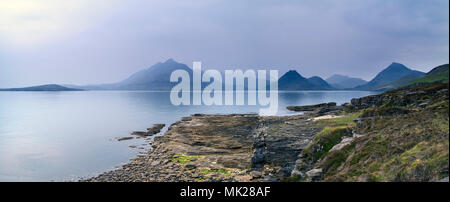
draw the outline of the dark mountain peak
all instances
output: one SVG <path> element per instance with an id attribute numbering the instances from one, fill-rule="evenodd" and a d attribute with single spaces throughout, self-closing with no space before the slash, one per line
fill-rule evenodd
<path id="1" fill-rule="evenodd" d="M 404 65 L 400 63 L 394 62 L 392 63 L 390 63 L 392 64 L 388 66 L 385 70 L 391 70 L 402 71 L 402 70 L 404 71 L 411 70 Z"/>
<path id="2" fill-rule="evenodd" d="M 404 65 L 400 63 L 393 62 L 393 63 L 379 73 L 374 79 L 375 80 L 379 79 L 381 77 L 385 77 L 400 76 L 400 77 L 404 76 L 408 74 L 424 74 L 423 72 L 412 70 Z"/>
<path id="3" fill-rule="evenodd" d="M 155 89 L 157 88 L 155 83 L 158 83 L 162 85 L 161 83 L 167 84 L 163 89 L 169 88 L 166 86 L 170 86 L 170 76 L 173 71 L 178 70 L 184 70 L 191 74 L 192 71 L 187 65 L 177 62 L 171 58 L 163 63 L 159 62 L 155 64 L 150 67 L 137 72 L 132 75 L 126 79 L 118 83 L 118 87 L 119 86 L 124 89 Z M 158 89 L 162 87 L 158 87 Z"/>
<path id="4" fill-rule="evenodd" d="M 418 71 L 409 69 L 409 68 L 404 65 L 399 63 L 393 62 L 393 63 L 376 75 L 374 79 L 373 79 L 368 83 L 367 84 L 356 87 L 356 89 L 365 90 L 375 90 L 380 88 L 402 78 L 402 77 L 409 76 L 406 78 L 414 78 L 421 77 L 425 75 L 425 73 Z"/>
<path id="5" fill-rule="evenodd" d="M 294 78 L 305 79 L 304 77 L 299 74 L 296 70 L 289 70 L 289 71 L 285 73 L 282 77 L 289 78 Z"/>
<path id="6" fill-rule="evenodd" d="M 163 63 L 165 64 L 170 64 L 179 63 L 177 62 L 172 58 L 170 58 Z"/>
<path id="7" fill-rule="evenodd" d="M 327 90 L 329 86 L 328 85 L 325 81 L 319 77 L 311 77 L 314 79 L 307 79 L 302 76 L 295 70 L 291 70 L 287 72 L 278 80 L 279 90 Z M 316 83 L 317 85 L 313 84 Z"/>

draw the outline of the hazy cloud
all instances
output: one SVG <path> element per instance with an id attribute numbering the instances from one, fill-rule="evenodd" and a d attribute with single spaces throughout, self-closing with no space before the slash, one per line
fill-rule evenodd
<path id="1" fill-rule="evenodd" d="M 240 68 L 280 68 L 280 74 L 290 69 L 296 69 L 304 76 L 318 75 L 324 77 L 338 73 L 370 79 L 379 71 L 395 60 L 413 68 L 426 71 L 435 66 L 448 62 L 449 46 L 449 13 L 447 0 L 399 0 L 395 1 L 361 0 L 336 1 L 332 0 L 309 1 L 285 0 L 271 1 L 257 0 L 187 0 L 183 1 L 167 0 L 162 1 L 134 0 L 83 1 L 19 0 L 0 2 L 0 88 L 49 83 L 68 83 L 81 84 L 115 82 L 134 72 L 158 62 L 171 58 L 191 66 L 193 61 L 202 61 L 205 67 L 221 69 Z"/>

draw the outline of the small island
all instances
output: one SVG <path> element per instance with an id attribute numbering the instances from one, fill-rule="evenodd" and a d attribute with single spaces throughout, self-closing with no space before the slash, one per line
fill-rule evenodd
<path id="1" fill-rule="evenodd" d="M 48 85 L 43 85 L 35 86 L 20 88 L 3 88 L 5 89 L 0 88 L 0 91 L 84 91 L 83 89 L 69 88 L 60 85 L 54 84 L 46 84 Z"/>

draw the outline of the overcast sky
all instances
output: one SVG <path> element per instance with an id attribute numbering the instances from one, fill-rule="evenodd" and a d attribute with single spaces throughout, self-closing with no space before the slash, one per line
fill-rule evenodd
<path id="1" fill-rule="evenodd" d="M 116 82 L 139 70 L 158 62 L 172 58 L 191 67 L 193 61 L 202 61 L 204 68 L 229 69 L 279 69 L 281 74 L 292 68 L 307 77 L 317 75 L 325 78 L 336 73 L 369 79 L 392 62 L 400 62 L 411 68 L 424 71 L 449 61 L 449 0 L 443 0 L 341 0 L 314 0 L 308 1 L 292 0 L 254 1 L 238 0 L 182 0 L 94 0 L 9 0 L 0 0 L 0 87 L 15 87 L 50 83 L 71 84 L 90 84 Z"/>

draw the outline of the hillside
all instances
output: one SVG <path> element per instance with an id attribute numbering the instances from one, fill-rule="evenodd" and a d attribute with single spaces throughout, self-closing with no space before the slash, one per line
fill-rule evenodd
<path id="1" fill-rule="evenodd" d="M 316 76 L 314 76 L 307 79 L 311 84 L 312 84 L 321 88 L 325 90 L 330 90 L 334 89 L 333 87 L 320 77 Z"/>
<path id="2" fill-rule="evenodd" d="M 380 87 L 374 90 L 381 91 L 387 91 L 396 89 L 404 85 L 409 82 L 422 78 L 423 76 L 415 74 L 409 74 L 393 82 L 386 85 Z"/>
<path id="3" fill-rule="evenodd" d="M 445 64 L 434 68 L 429 72 L 422 78 L 416 79 L 403 84 L 403 85 L 399 87 L 405 88 L 415 86 L 426 85 L 434 83 L 448 83 L 449 79 L 449 64 Z"/>
<path id="4" fill-rule="evenodd" d="M 293 174 L 287 181 L 436 181 L 448 177 L 449 153 L 449 117 L 448 84 L 436 84 L 392 91 L 386 93 L 351 100 L 351 104 L 344 105 L 344 111 L 340 113 L 338 118 L 317 121 L 327 127 L 317 134 L 307 147 L 301 152 L 295 166 Z"/>

